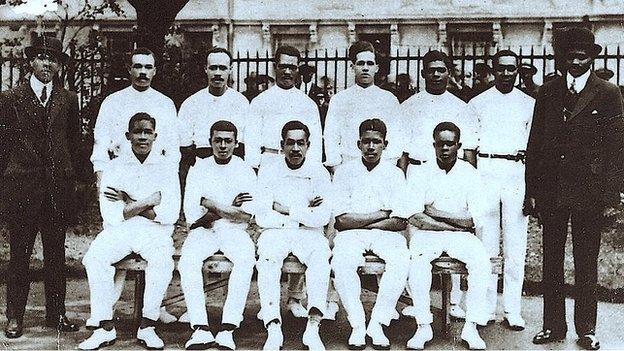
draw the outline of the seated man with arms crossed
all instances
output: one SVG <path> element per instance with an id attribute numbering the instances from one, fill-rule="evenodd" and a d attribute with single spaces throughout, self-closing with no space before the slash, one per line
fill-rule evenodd
<path id="1" fill-rule="evenodd" d="M 406 343 L 409 349 L 423 349 L 426 343 L 434 337 L 431 327 L 432 317 L 430 310 L 431 262 L 445 252 L 451 257 L 464 262 L 468 271 L 468 291 L 466 297 L 466 320 L 461 335 L 462 340 L 468 343 L 469 349 L 485 349 L 486 344 L 480 337 L 476 328 L 476 324 L 485 325 L 488 318 L 485 301 L 489 276 L 491 270 L 489 256 L 480 240 L 473 234 L 475 227 L 480 228 L 484 207 L 480 202 L 483 186 L 476 169 L 469 163 L 457 158 L 457 151 L 461 148 L 459 128 L 451 122 L 442 122 L 435 127 L 433 133 L 436 162 L 429 162 L 418 168 L 412 168 L 408 175 L 408 191 L 404 192 L 405 199 L 402 203 L 411 209 L 412 215 L 409 220 L 411 262 L 408 281 L 413 299 L 415 316 L 418 326 L 414 336 Z"/>
<path id="2" fill-rule="evenodd" d="M 126 135 L 131 145 L 132 153 L 125 153 L 110 162 L 110 166 L 103 171 L 99 198 L 100 210 L 104 223 L 104 229 L 91 244 L 83 259 L 87 274 L 90 291 L 91 313 L 91 321 L 99 326 L 90 337 L 79 345 L 79 349 L 90 350 L 115 343 L 116 335 L 113 320 L 113 308 L 117 297 L 113 282 L 115 271 L 114 264 L 133 252 L 140 254 L 147 262 L 145 273 L 145 290 L 141 324 L 137 332 L 137 340 L 148 348 L 162 349 L 165 345 L 155 332 L 156 321 L 159 317 L 160 306 L 172 276 L 174 265 L 172 256 L 174 252 L 172 236 L 174 225 L 178 217 L 180 205 L 180 195 L 177 165 L 171 163 L 161 157 L 158 153 L 152 152 L 152 145 L 156 137 L 156 121 L 149 114 L 140 112 L 131 117 Z"/>
<path id="3" fill-rule="evenodd" d="M 188 173 L 184 202 L 185 215 L 191 225 L 191 229 L 181 249 L 181 256 L 178 267 L 191 327 L 194 331 L 191 337 L 185 345 L 186 349 L 206 349 L 215 343 L 227 349 L 236 349 L 231 332 L 241 324 L 255 262 L 255 246 L 246 230 L 254 212 L 253 207 L 256 201 L 253 197 L 256 179 L 254 170 L 237 156 L 233 155 L 235 149 L 238 145 L 238 132 L 234 124 L 220 119 L 210 127 L 210 142 L 214 156 L 198 160 Z M 223 309 L 222 327 L 215 340 L 209 329 L 203 285 L 203 261 L 220 250 L 234 264 L 229 279 L 226 299 Z"/>
<path id="4" fill-rule="evenodd" d="M 375 348 L 389 348 L 390 344 L 382 329 L 382 325 L 388 325 L 396 313 L 396 304 L 406 284 L 409 264 L 409 254 L 405 238 L 401 233 L 406 227 L 408 221 L 392 212 L 400 206 L 395 200 L 399 199 L 399 194 L 405 190 L 405 179 L 402 171 L 391 162 L 382 160 L 382 153 L 388 144 L 385 123 L 378 119 L 367 119 L 360 124 L 358 144 L 362 157 L 343 164 L 337 168 L 334 177 L 336 204 L 335 210 L 336 218 L 335 228 L 339 231 L 334 240 L 332 267 L 335 275 L 334 284 L 344 306 L 353 330 L 348 342 L 350 349 L 362 349 L 366 347 L 365 339 L 366 333 L 371 337 Z M 376 302 L 371 314 L 371 319 L 366 329 L 364 308 L 360 300 L 361 286 L 357 268 L 365 263 L 364 252 L 372 252 L 385 261 L 385 272 L 381 278 Z"/>
<path id="5" fill-rule="evenodd" d="M 280 132 L 282 137 L 281 146 L 284 157 L 263 164 L 260 168 L 258 176 L 259 189 L 262 193 L 262 208 L 257 216 L 257 224 L 266 229 L 260 236 L 258 242 L 258 286 L 263 320 L 269 334 L 264 346 L 264 350 L 277 350 L 281 348 L 283 340 L 280 311 L 280 281 L 282 262 L 292 252 L 307 268 L 305 274 L 308 298 L 308 322 L 303 337 L 303 343 L 311 350 L 325 350 L 324 346 L 319 336 L 319 324 L 325 311 L 330 272 L 329 260 L 331 253 L 328 242 L 324 235 L 323 228 L 331 219 L 331 208 L 327 202 L 331 188 L 330 175 L 319 161 L 305 158 L 310 144 L 310 131 L 306 125 L 299 121 L 288 121 Z"/>

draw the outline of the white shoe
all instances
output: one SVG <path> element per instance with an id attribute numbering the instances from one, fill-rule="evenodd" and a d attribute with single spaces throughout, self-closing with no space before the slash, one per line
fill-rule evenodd
<path id="1" fill-rule="evenodd" d="M 173 323 L 178 321 L 177 317 L 169 313 L 164 306 L 160 308 L 160 314 L 158 320 L 164 324 L 168 324 Z"/>
<path id="2" fill-rule="evenodd" d="M 140 344 L 149 350 L 160 350 L 164 348 L 164 343 L 162 339 L 157 335 L 155 331 L 155 327 L 147 327 L 145 328 L 139 328 L 137 332 L 137 338 Z"/>
<path id="3" fill-rule="evenodd" d="M 196 329 L 191 336 L 191 338 L 187 341 L 185 345 L 185 349 L 190 350 L 204 350 L 214 345 L 215 339 L 210 331 L 200 329 Z"/>
<path id="4" fill-rule="evenodd" d="M 366 331 L 364 325 L 357 327 L 353 328 L 352 332 L 348 340 L 348 345 L 350 350 L 363 350 L 366 346 L 366 339 L 365 341 Z"/>
<path id="5" fill-rule="evenodd" d="M 336 319 L 336 315 L 339 310 L 339 307 L 337 302 L 328 302 L 326 309 L 326 313 L 324 314 L 323 319 L 331 320 L 335 320 Z"/>
<path id="6" fill-rule="evenodd" d="M 466 315 L 465 311 L 457 304 L 451 304 L 450 307 L 449 312 L 450 316 L 455 318 L 458 319 L 465 319 Z"/>
<path id="7" fill-rule="evenodd" d="M 325 347 L 319 335 L 319 323 L 316 321 L 309 320 L 305 329 L 302 340 L 303 344 L 307 346 L 309 350 L 315 350 L 324 351 Z"/>
<path id="8" fill-rule="evenodd" d="M 308 313 L 307 309 L 303 306 L 299 300 L 289 300 L 287 304 L 287 309 L 292 313 L 294 317 L 299 318 L 306 318 L 308 317 Z"/>
<path id="9" fill-rule="evenodd" d="M 178 322 L 183 323 L 190 323 L 190 318 L 189 320 L 188 312 L 184 312 L 178 319 Z"/>
<path id="10" fill-rule="evenodd" d="M 476 328 L 476 324 L 469 322 L 465 323 L 461 333 L 461 339 L 468 344 L 468 348 L 471 350 L 486 350 L 486 344 L 479 334 Z"/>
<path id="11" fill-rule="evenodd" d="M 382 324 L 375 322 L 370 322 L 366 330 L 366 334 L 372 339 L 373 347 L 376 349 L 390 349 L 390 341 L 385 335 L 382 328 Z"/>
<path id="12" fill-rule="evenodd" d="M 230 350 L 235 350 L 236 346 L 233 340 L 233 331 L 231 330 L 228 331 L 224 330 L 216 334 L 215 341 L 220 347 L 226 348 Z"/>
<path id="13" fill-rule="evenodd" d="M 526 325 L 525 321 L 520 314 L 511 314 L 505 313 L 505 319 L 503 320 L 503 324 L 509 329 L 515 331 L 520 331 L 524 330 Z"/>
<path id="14" fill-rule="evenodd" d="M 416 315 L 416 312 L 414 306 L 410 305 L 408 306 L 407 306 L 402 310 L 402 314 L 405 316 L 414 317 L 415 319 Z"/>
<path id="15" fill-rule="evenodd" d="M 423 324 L 419 325 L 414 335 L 407 343 L 407 348 L 414 350 L 421 350 L 425 348 L 426 343 L 433 339 L 433 332 L 430 324 Z"/>
<path id="16" fill-rule="evenodd" d="M 78 348 L 82 350 L 96 350 L 103 347 L 113 345 L 116 340 L 116 330 L 113 328 L 112 330 L 108 331 L 103 328 L 98 328 L 93 332 L 91 336 L 79 344 Z"/>
<path id="17" fill-rule="evenodd" d="M 283 344 L 283 336 L 280 324 L 276 323 L 270 323 L 267 329 L 268 336 L 266 341 L 263 347 L 263 350 L 280 350 Z"/>

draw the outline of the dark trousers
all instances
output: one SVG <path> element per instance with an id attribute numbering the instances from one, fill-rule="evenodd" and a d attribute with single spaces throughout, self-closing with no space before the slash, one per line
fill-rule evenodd
<path id="1" fill-rule="evenodd" d="M 563 333 L 567 332 L 565 305 L 564 278 L 564 259 L 569 220 L 571 221 L 575 275 L 574 298 L 575 298 L 574 317 L 576 333 L 580 336 L 595 331 L 597 311 L 597 259 L 599 251 L 601 237 L 602 221 L 601 213 L 594 210 L 581 210 L 557 209 L 548 213 L 542 213 L 543 229 L 543 271 L 542 286 L 544 298 L 543 315 L 543 329 L 550 329 L 557 333 Z"/>
<path id="2" fill-rule="evenodd" d="M 67 225 L 58 215 L 52 205 L 42 207 L 41 211 L 30 216 L 13 216 L 8 221 L 8 225 L 10 240 L 10 260 L 7 275 L 7 319 L 23 319 L 29 291 L 30 283 L 29 265 L 35 239 L 38 233 L 41 233 L 44 261 L 44 278 L 46 309 L 46 318 L 54 320 L 61 314 L 65 314 L 66 277 L 65 254 L 65 240 Z"/>

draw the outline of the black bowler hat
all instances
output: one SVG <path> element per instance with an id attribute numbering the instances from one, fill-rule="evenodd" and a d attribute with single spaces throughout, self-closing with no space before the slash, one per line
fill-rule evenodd
<path id="1" fill-rule="evenodd" d="M 610 79 L 614 76 L 614 72 L 611 70 L 607 68 L 601 68 L 596 70 L 595 69 L 595 74 L 600 78 L 605 80 L 609 80 Z"/>
<path id="2" fill-rule="evenodd" d="M 602 47 L 595 43 L 595 36 L 589 29 L 581 27 L 571 27 L 564 31 L 561 38 L 561 45 L 562 49 L 566 50 L 573 49 L 584 49 L 588 51 L 591 55 L 595 57 L 602 51 Z"/>
<path id="3" fill-rule="evenodd" d="M 27 57 L 31 59 L 37 56 L 38 54 L 45 53 L 55 57 L 62 63 L 66 63 L 69 58 L 67 54 L 63 53 L 61 41 L 56 38 L 43 35 L 41 36 L 34 36 L 32 39 L 31 46 L 25 48 L 25 53 Z"/>

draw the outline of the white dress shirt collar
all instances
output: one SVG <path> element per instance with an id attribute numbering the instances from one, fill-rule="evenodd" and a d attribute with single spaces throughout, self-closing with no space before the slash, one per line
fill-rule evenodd
<path id="1" fill-rule="evenodd" d="M 566 84 L 568 89 L 570 89 L 572 83 L 574 80 L 575 86 L 575 90 L 578 94 L 579 93 L 585 88 L 586 84 L 591 72 L 592 71 L 588 70 L 585 73 L 578 77 L 574 77 L 568 72 L 566 75 Z"/>
<path id="2" fill-rule="evenodd" d="M 31 88 L 34 92 L 38 99 L 40 99 L 43 88 L 46 87 L 46 91 L 47 97 L 45 101 L 40 101 L 44 106 L 46 105 L 50 98 L 52 90 L 53 84 L 51 80 L 49 83 L 45 84 L 37 79 L 33 73 L 30 78 L 30 84 Z"/>

